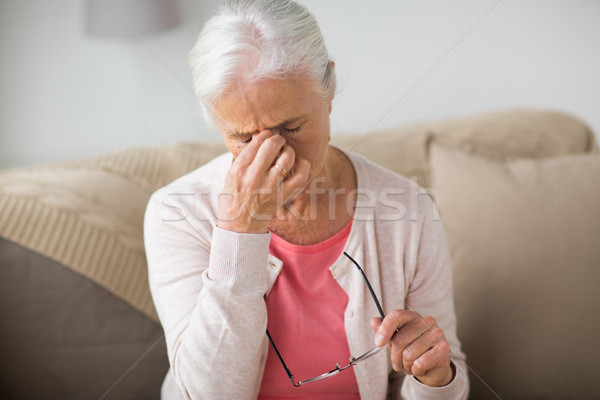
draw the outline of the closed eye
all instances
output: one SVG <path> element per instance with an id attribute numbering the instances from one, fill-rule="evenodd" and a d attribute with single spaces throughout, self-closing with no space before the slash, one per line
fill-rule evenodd
<path id="1" fill-rule="evenodd" d="M 293 134 L 299 131 L 302 125 L 300 125 L 295 128 L 283 128 L 283 132 L 284 131 L 289 134 Z"/>

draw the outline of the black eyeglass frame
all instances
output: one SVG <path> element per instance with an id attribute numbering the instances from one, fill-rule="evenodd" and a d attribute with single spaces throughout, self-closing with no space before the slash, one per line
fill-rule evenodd
<path id="1" fill-rule="evenodd" d="M 296 382 L 293 375 L 286 365 L 271 336 L 267 329 L 266 334 L 277 356 L 285 370 L 294 387 L 299 387 L 304 384 L 318 381 L 332 377 L 338 374 L 342 371 L 363 361 L 371 357 L 380 351 L 386 347 L 375 347 L 358 357 L 350 357 L 349 363 L 346 367 L 341 367 L 336 362 L 336 368 L 330 371 L 312 378 L 307 379 Z M 343 253 L 356 267 L 360 272 L 365 281 L 371 295 L 375 303 L 381 318 L 384 319 L 385 315 L 374 291 L 369 281 L 360 265 L 348 254 L 344 251 Z"/>

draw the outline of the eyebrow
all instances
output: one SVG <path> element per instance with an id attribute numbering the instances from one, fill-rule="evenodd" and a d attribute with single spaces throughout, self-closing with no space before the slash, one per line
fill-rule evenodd
<path id="1" fill-rule="evenodd" d="M 308 113 L 300 116 L 291 118 L 284 121 L 272 127 L 267 127 L 263 130 L 273 130 L 281 128 L 287 125 L 299 122 L 304 119 L 308 118 Z M 226 134 L 231 138 L 242 138 L 246 137 L 255 133 L 257 131 L 251 132 L 243 132 L 232 130 Z"/>

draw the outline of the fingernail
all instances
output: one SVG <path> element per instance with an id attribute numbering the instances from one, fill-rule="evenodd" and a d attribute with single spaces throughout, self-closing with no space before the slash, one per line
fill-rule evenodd
<path id="1" fill-rule="evenodd" d="M 375 339 L 375 345 L 378 346 L 382 346 L 384 343 L 384 337 L 378 334 L 376 334 Z"/>
<path id="2" fill-rule="evenodd" d="M 392 364 L 394 370 L 396 371 L 400 371 L 400 367 L 396 364 Z"/>

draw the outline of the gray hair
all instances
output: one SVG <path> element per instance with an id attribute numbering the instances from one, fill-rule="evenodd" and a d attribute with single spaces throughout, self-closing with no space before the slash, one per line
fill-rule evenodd
<path id="1" fill-rule="evenodd" d="M 316 83 L 316 89 L 324 99 L 332 99 L 335 92 L 336 84 L 335 73 L 319 27 L 313 15 L 304 7 L 290 0 L 229 0 L 222 3 L 216 15 L 207 21 L 189 55 L 189 64 L 192 70 L 194 91 L 199 101 L 205 120 L 210 124 L 214 123 L 211 105 L 225 93 L 239 79 L 254 81 L 267 78 L 278 78 L 292 76 L 305 76 Z"/>

